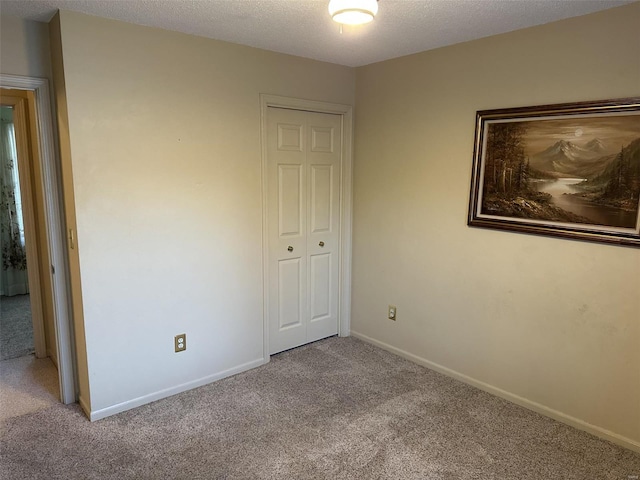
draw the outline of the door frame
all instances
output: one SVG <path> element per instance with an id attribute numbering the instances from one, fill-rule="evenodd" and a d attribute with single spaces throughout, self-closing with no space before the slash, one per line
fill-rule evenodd
<path id="1" fill-rule="evenodd" d="M 262 191 L 262 200 L 263 294 L 263 359 L 265 363 L 269 361 L 269 292 L 268 211 L 268 169 L 267 146 L 267 114 L 270 107 L 340 115 L 342 119 L 342 149 L 340 175 L 341 183 L 340 209 L 339 282 L 338 331 L 340 337 L 350 336 L 351 292 L 352 203 L 353 142 L 353 106 L 319 101 L 309 100 L 265 94 L 260 94 L 261 116 L 261 148 L 262 164 L 261 169 Z"/>
<path id="2" fill-rule="evenodd" d="M 51 282 L 53 289 L 53 311 L 57 352 L 60 393 L 61 401 L 66 404 L 77 402 L 77 387 L 73 325 L 71 318 L 68 260 L 66 250 L 65 219 L 63 215 L 61 182 L 56 153 L 55 123 L 52 113 L 49 80 L 42 78 L 0 74 L 0 87 L 19 90 L 31 90 L 35 96 L 37 139 L 39 154 L 41 177 L 35 179 L 35 185 L 43 191 L 46 238 L 50 256 L 51 266 L 56 271 L 40 272 L 51 275 Z"/>

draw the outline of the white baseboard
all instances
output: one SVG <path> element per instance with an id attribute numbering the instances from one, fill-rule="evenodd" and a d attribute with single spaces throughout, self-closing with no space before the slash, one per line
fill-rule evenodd
<path id="1" fill-rule="evenodd" d="M 633 451 L 640 452 L 640 443 L 615 433 L 550 408 L 465 375 L 433 362 L 352 330 L 351 335 L 366 342 L 398 355 L 411 361 L 480 389 L 494 395 L 551 418 L 604 439 Z"/>
<path id="2" fill-rule="evenodd" d="M 115 414 L 120 413 L 145 404 L 158 400 L 211 383 L 218 380 L 246 371 L 262 365 L 269 362 L 269 357 L 255 360 L 224 371 L 159 391 L 101 409 L 92 411 L 87 407 L 82 398 L 79 401 L 81 406 L 91 421 L 99 420 Z"/>

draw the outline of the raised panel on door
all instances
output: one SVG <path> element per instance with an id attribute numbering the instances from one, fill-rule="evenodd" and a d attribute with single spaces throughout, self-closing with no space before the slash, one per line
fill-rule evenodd
<path id="1" fill-rule="evenodd" d="M 278 196 L 278 234 L 281 239 L 289 238 L 299 236 L 303 233 L 301 223 L 304 212 L 302 208 L 303 202 L 303 166 L 298 164 L 278 164 L 278 176 L 277 180 Z"/>
<path id="2" fill-rule="evenodd" d="M 296 124 L 278 123 L 277 128 L 277 149 L 280 151 L 287 151 L 302 152 L 303 148 L 303 130 L 304 126 L 302 123 Z"/>
<path id="3" fill-rule="evenodd" d="M 331 259 L 332 253 L 325 253 L 323 254 L 311 255 L 309 259 L 310 279 L 310 321 L 312 322 L 324 320 L 332 314 L 333 291 L 332 286 L 333 279 L 331 274 L 332 264 Z"/>
<path id="4" fill-rule="evenodd" d="M 310 150 L 313 152 L 334 153 L 335 149 L 334 150 L 335 129 L 333 125 L 328 125 L 322 126 L 313 124 L 310 128 Z M 323 115 L 321 114 L 313 114 L 316 115 Z"/>
<path id="5" fill-rule="evenodd" d="M 301 325 L 304 320 L 304 313 L 302 308 L 304 304 L 302 298 L 305 293 L 303 288 L 302 277 L 303 270 L 302 263 L 305 259 L 297 258 L 286 259 L 278 261 L 278 322 L 279 330 L 290 329 Z"/>
<path id="6" fill-rule="evenodd" d="M 333 212 L 332 208 L 333 192 L 333 165 L 310 165 L 310 172 L 311 178 L 310 187 L 311 191 L 310 200 L 310 232 L 314 234 L 330 232 L 332 227 L 332 220 Z"/>

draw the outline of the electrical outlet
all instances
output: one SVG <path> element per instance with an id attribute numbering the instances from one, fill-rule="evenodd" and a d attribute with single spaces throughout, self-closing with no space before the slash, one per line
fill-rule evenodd
<path id="1" fill-rule="evenodd" d="M 397 310 L 396 306 L 393 305 L 389 305 L 388 308 L 388 319 L 395 321 L 396 321 L 396 316 Z"/>
<path id="2" fill-rule="evenodd" d="M 186 350 L 186 334 L 179 334 L 181 335 L 176 335 L 174 339 L 175 352 L 181 352 Z"/>

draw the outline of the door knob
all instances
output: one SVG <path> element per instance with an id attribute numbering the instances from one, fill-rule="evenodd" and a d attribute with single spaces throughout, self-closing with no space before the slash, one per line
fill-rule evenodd
<path id="1" fill-rule="evenodd" d="M 320 247 L 324 247 L 325 243 L 322 241 L 320 241 L 319 244 Z"/>
<path id="2" fill-rule="evenodd" d="M 290 252 L 291 252 L 295 249 L 291 246 L 288 246 L 287 250 Z"/>

